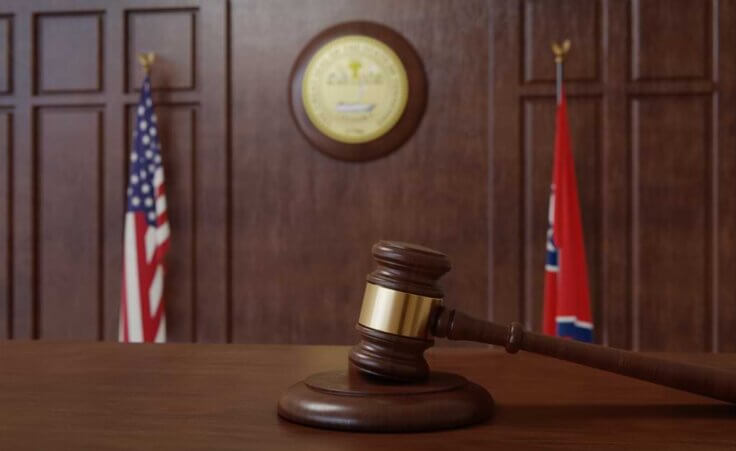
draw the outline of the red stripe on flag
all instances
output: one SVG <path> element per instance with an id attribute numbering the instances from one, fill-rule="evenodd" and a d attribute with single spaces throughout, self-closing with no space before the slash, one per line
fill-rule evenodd
<path id="1" fill-rule="evenodd" d="M 143 333 L 143 339 L 147 342 L 152 341 L 155 336 L 149 308 L 149 298 L 148 294 L 151 281 L 153 277 L 150 267 L 146 260 L 145 236 L 148 226 L 144 214 L 136 212 L 135 215 L 135 228 L 139 285 L 139 294 Z"/>
<path id="2" fill-rule="evenodd" d="M 128 316 L 127 311 L 128 307 L 127 303 L 129 302 L 127 295 L 126 288 L 126 280 L 125 265 L 123 265 L 122 288 L 122 299 L 120 313 L 120 320 L 122 331 L 122 341 L 126 343 L 130 342 L 129 333 L 129 329 Z"/>

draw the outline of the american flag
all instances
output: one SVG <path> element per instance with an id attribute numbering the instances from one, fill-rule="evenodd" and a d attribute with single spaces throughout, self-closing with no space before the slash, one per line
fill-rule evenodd
<path id="1" fill-rule="evenodd" d="M 166 328 L 163 297 L 164 279 L 164 257 L 169 245 L 169 231 L 164 184 L 164 173 L 157 127 L 157 119 L 153 109 L 150 80 L 147 76 L 144 80 L 136 115 L 127 191 L 127 207 L 124 226 L 123 277 L 119 332 L 119 342 L 166 342 Z"/>

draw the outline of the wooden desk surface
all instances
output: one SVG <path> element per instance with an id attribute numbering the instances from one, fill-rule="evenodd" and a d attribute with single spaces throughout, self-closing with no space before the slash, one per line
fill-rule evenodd
<path id="1" fill-rule="evenodd" d="M 736 406 L 530 354 L 508 355 L 501 351 L 486 349 L 431 349 L 428 360 L 434 369 L 458 372 L 488 388 L 497 401 L 496 417 L 484 425 L 458 430 L 419 434 L 359 434 L 312 429 L 283 421 L 276 416 L 275 405 L 281 391 L 311 373 L 345 366 L 347 347 L 231 345 L 148 345 L 0 342 L 0 450 L 93 449 L 190 449 L 391 450 L 541 448 L 574 449 L 669 449 L 736 448 Z M 736 354 L 667 355 L 666 357 L 717 366 L 736 371 Z"/>

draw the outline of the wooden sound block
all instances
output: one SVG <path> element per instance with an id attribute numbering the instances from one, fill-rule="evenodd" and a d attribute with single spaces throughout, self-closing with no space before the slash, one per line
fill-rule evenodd
<path id="1" fill-rule="evenodd" d="M 440 372 L 431 372 L 427 380 L 419 383 L 391 383 L 365 376 L 353 371 L 342 370 L 315 374 L 292 386 L 283 394 L 278 403 L 278 415 L 290 421 L 314 427 L 351 431 L 374 432 L 416 432 L 455 428 L 483 422 L 492 416 L 494 403 L 492 397 L 485 389 L 456 374 Z"/>

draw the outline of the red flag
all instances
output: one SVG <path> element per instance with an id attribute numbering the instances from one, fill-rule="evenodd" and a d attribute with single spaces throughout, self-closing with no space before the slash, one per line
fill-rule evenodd
<path id="1" fill-rule="evenodd" d="M 123 274 L 122 293 L 119 328 L 119 342 L 164 342 L 166 338 L 166 328 L 163 297 L 164 279 L 164 257 L 169 245 L 169 230 L 164 183 L 164 175 L 157 129 L 157 119 L 153 109 L 149 77 L 145 77 L 135 120 L 134 142 L 131 151 L 127 198 L 127 208 L 124 225 Z"/>
<path id="2" fill-rule="evenodd" d="M 555 160 L 549 207 L 549 227 L 547 237 L 547 259 L 545 267 L 545 299 L 543 329 L 546 334 L 568 337 L 588 342 L 592 341 L 592 324 L 587 269 L 574 164 L 570 142 L 566 100 L 563 91 L 556 115 Z"/>

